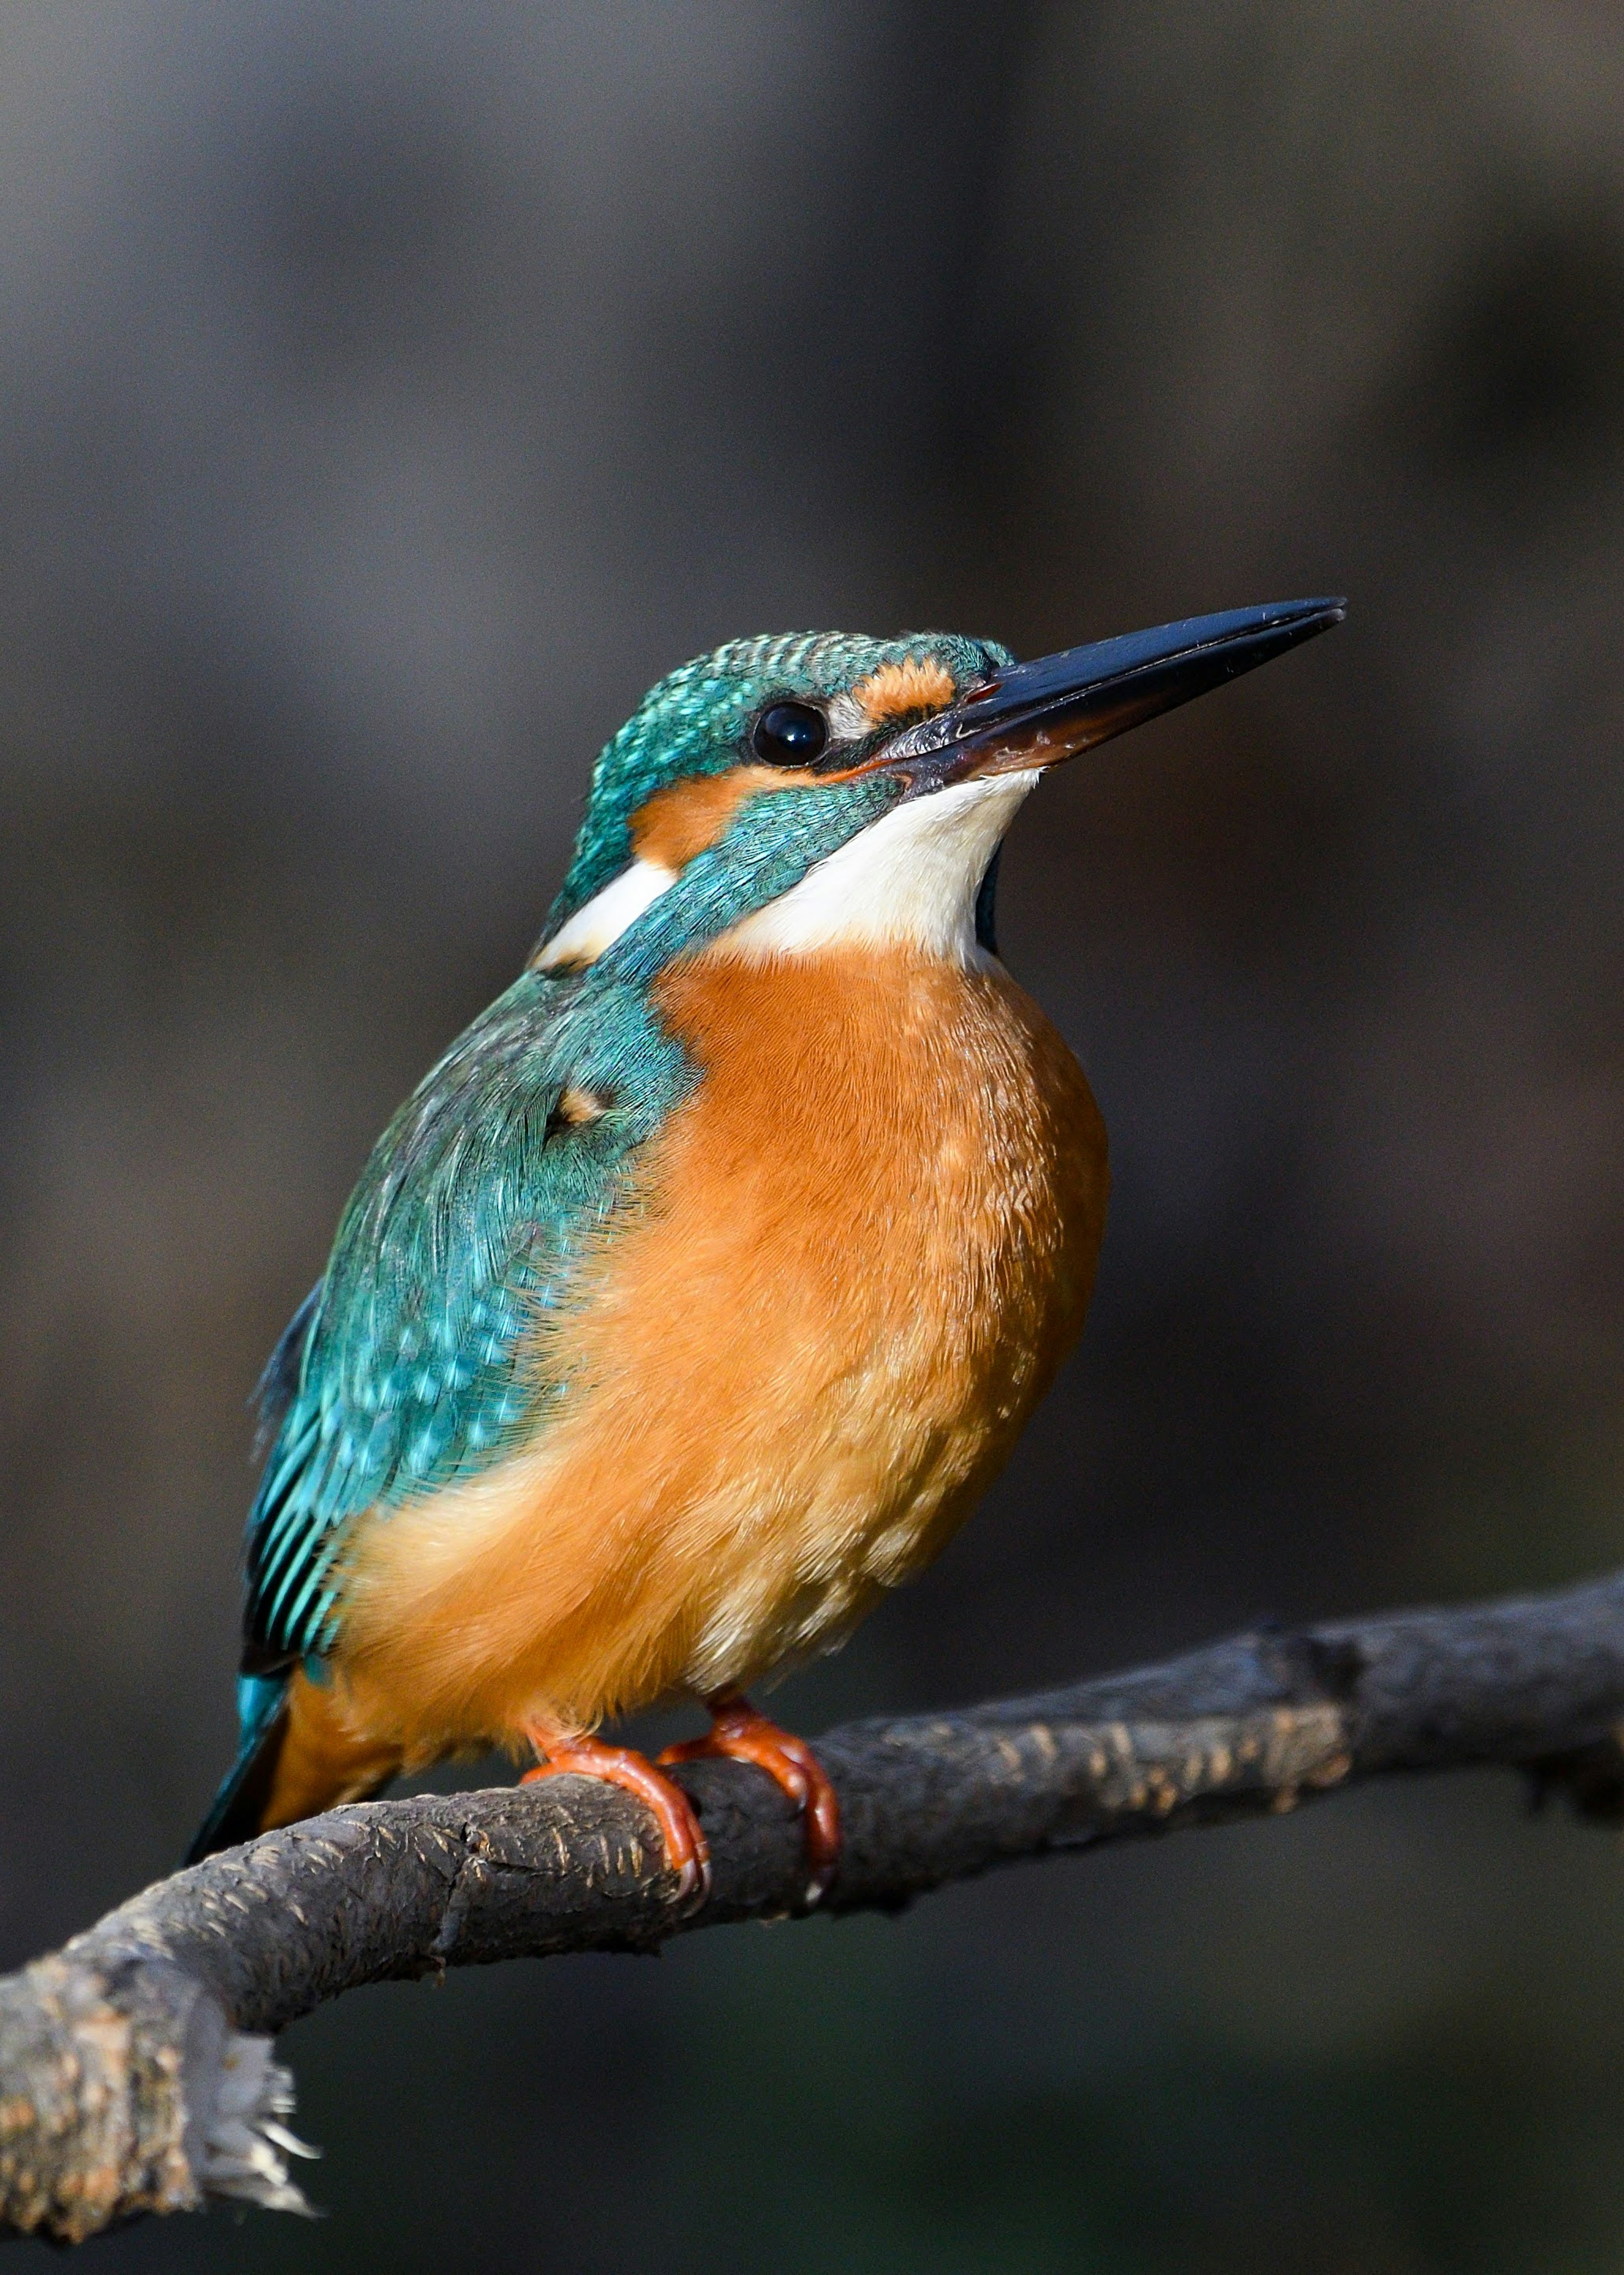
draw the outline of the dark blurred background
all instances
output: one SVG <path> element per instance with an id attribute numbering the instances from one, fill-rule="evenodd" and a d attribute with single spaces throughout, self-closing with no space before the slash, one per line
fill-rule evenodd
<path id="1" fill-rule="evenodd" d="M 802 1726 L 1049 1684 L 1240 1624 L 1560 1581 L 1624 1555 L 1623 777 L 1624 15 L 1598 0 L 818 4 L 543 6 L 536 0 L 10 0 L 0 31 L 0 1961 L 15 1964 L 172 1864 L 228 1755 L 250 1388 L 389 1110 L 523 957 L 560 874 L 593 753 L 659 673 L 721 638 L 764 629 L 951 625 L 1036 652 L 1192 612 L 1328 589 L 1352 595 L 1335 637 L 1068 770 L 1018 824 L 1003 873 L 1005 953 L 1085 1059 L 1111 1126 L 1117 1183 L 1098 1302 L 1084 1344 L 986 1508 L 938 1568 L 781 1699 Z M 357 1995 L 290 2033 L 323 2225 L 211 2213 L 99 2247 L 108 2269 L 919 2271 L 1120 2270 L 1126 2275 L 1578 2275 L 1624 2269 L 1624 1862 L 1606 1835 L 1525 1814 L 1508 1780 L 1373 1793 L 1290 1821 L 1023 1870 L 880 1920 L 695 1937 L 662 1960 L 558 1962 Z"/>

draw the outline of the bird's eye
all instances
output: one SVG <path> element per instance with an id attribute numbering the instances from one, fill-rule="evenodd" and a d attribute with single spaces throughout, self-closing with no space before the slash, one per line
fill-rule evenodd
<path id="1" fill-rule="evenodd" d="M 769 707 L 757 721 L 752 737 L 752 746 L 757 758 L 771 765 L 804 766 L 812 763 L 825 749 L 829 738 L 828 724 L 822 712 L 812 704 L 787 700 Z"/>

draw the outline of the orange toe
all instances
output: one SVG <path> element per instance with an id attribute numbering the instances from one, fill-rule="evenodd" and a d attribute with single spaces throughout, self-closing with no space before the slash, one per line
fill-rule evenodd
<path id="1" fill-rule="evenodd" d="M 656 1758 L 660 1766 L 716 1756 L 747 1762 L 763 1770 L 797 1804 L 804 1815 L 805 1856 L 811 1876 L 806 1901 L 816 1904 L 833 1881 L 842 1851 L 839 1798 L 808 1742 L 773 1723 L 742 1697 L 725 1696 L 710 1703 L 714 1726 L 705 1736 L 666 1748 Z"/>
<path id="2" fill-rule="evenodd" d="M 562 1773 L 582 1773 L 617 1786 L 641 1800 L 656 1818 L 667 1863 L 678 1876 L 677 1900 L 709 1893 L 710 1871 L 708 1847 L 689 1797 L 642 1754 L 631 1749 L 609 1746 L 586 1735 L 561 1734 L 536 1725 L 525 1725 L 522 1732 L 540 1757 L 537 1766 L 525 1772 L 520 1781 L 528 1783 Z"/>

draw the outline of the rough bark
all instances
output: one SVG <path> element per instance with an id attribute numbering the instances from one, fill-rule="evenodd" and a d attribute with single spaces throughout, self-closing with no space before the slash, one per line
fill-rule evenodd
<path id="1" fill-rule="evenodd" d="M 55 1954 L 0 1982 L 0 2228 L 76 2241 L 140 2213 L 193 2208 L 210 2194 L 302 2210 L 287 2170 L 291 2081 L 272 2057 L 272 2035 L 324 2000 L 361 1984 L 510 1958 L 590 1949 L 646 1949 L 691 1928 L 804 1910 L 799 1827 L 789 1804 L 757 1771 L 704 1761 L 677 1772 L 699 1807 L 713 1850 L 709 1899 L 681 1913 L 642 1807 L 619 1790 L 572 1776 L 531 1786 L 354 1805 L 261 1838 L 148 1888 Z M 1246 1634 L 1159 1666 L 966 1712 L 846 1726 L 818 1742 L 844 1812 L 843 1863 L 823 1909 L 896 1908 L 929 1888 L 1015 1858 L 1289 1808 L 1376 1775 L 1498 1763 L 1565 1789 L 1582 1813 L 1617 1821 L 1624 1808 L 1624 1574 L 1546 1597 Z"/>

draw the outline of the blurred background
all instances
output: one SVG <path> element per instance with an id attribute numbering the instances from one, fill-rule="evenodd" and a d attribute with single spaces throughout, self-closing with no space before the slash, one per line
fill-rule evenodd
<path id="1" fill-rule="evenodd" d="M 1116 1188 L 1097 1305 L 1083 1347 L 983 1513 L 932 1575 L 780 1698 L 798 1727 L 1056 1683 L 1240 1625 L 1564 1581 L 1623 1561 L 1624 683 L 1624 15 L 1598 0 L 1123 0 L 540 5 L 540 0 L 9 0 L 0 34 L 0 1958 L 13 1965 L 172 1865 L 228 1756 L 251 1386 L 392 1106 L 524 957 L 561 873 L 593 754 L 658 674 L 731 634 L 951 625 L 1035 653 L 1193 612 L 1325 590 L 1352 596 L 1334 639 L 1071 767 L 1016 827 L 1001 894 L 1005 954 L 1084 1058 L 1112 1130 Z M 210 2213 L 98 2247 L 109 2270 L 979 2271 L 1397 2275 L 1624 2271 L 1624 1860 L 1608 1835 L 1526 1813 L 1509 1779 L 1372 1792 L 1292 1820 L 1029 1868 L 933 1898 L 907 1917 L 692 1937 L 663 1959 L 560 1961 L 357 1995 L 290 2033 L 322 2225 Z"/>

